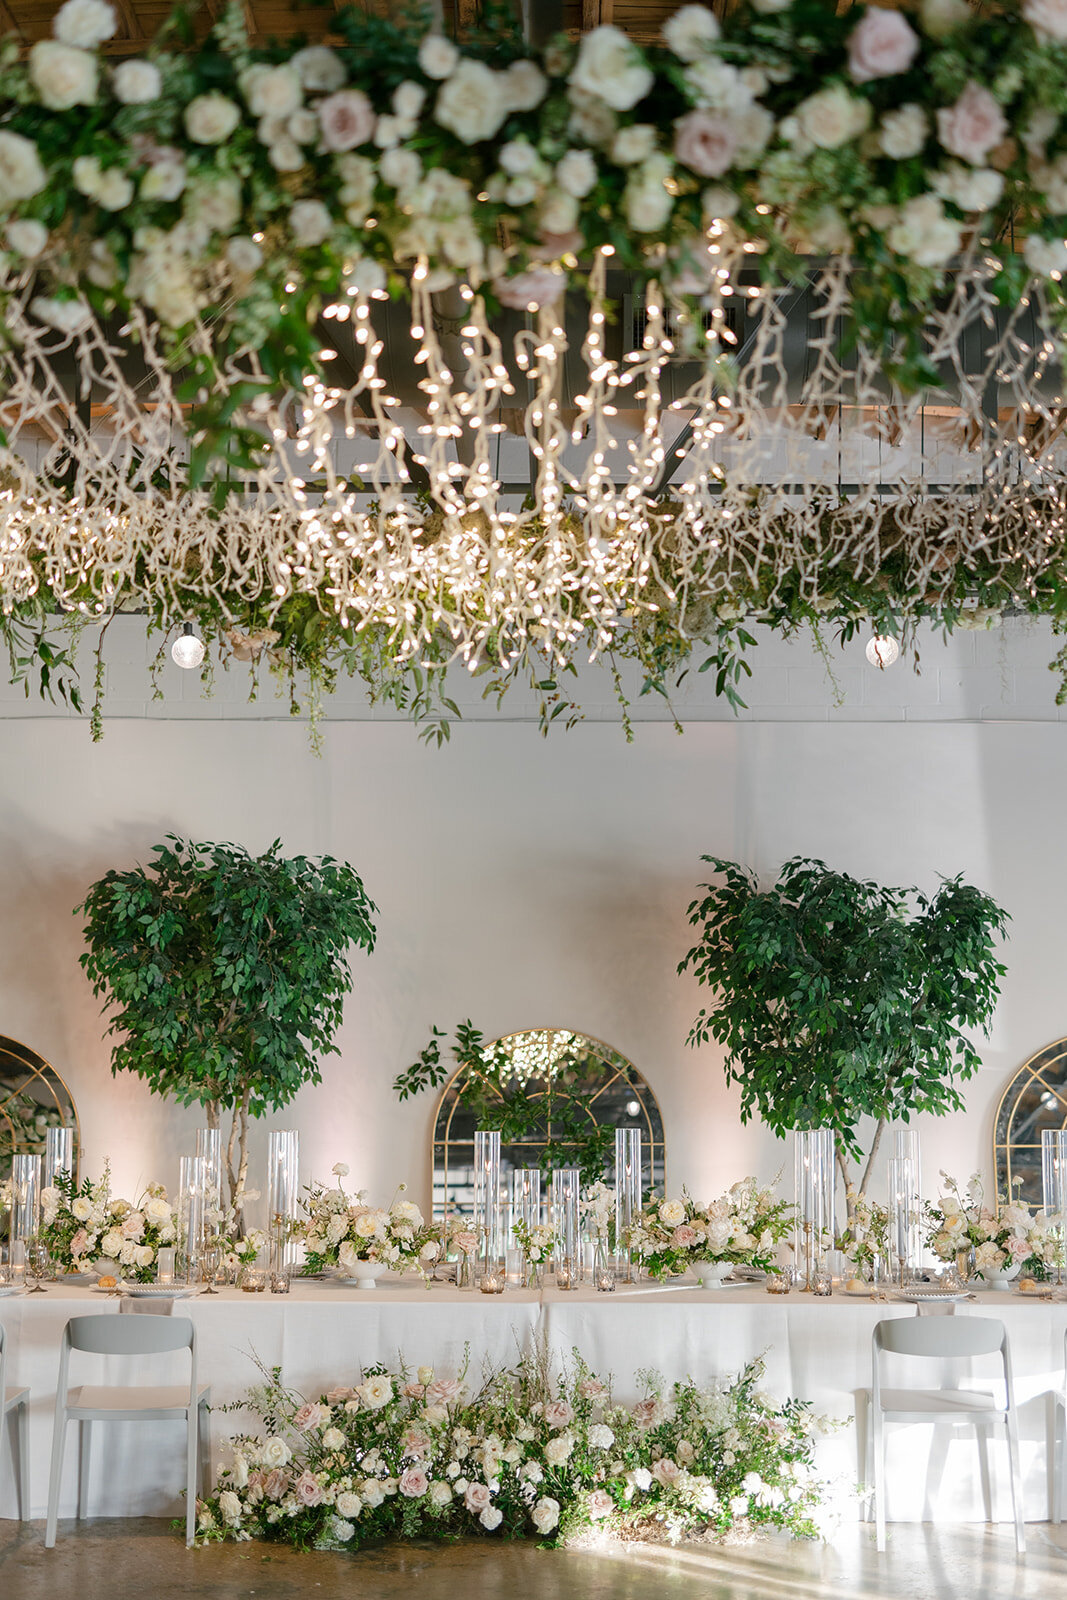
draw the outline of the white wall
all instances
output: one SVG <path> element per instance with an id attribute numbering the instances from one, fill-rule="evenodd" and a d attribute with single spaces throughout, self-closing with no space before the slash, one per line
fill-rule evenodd
<path id="1" fill-rule="evenodd" d="M 69 1080 L 81 1111 L 86 1165 L 94 1174 L 109 1154 L 120 1194 L 155 1176 L 172 1185 L 197 1120 L 125 1076 L 112 1080 L 97 1007 L 78 965 L 79 923 L 70 911 L 101 872 L 135 862 L 168 830 L 262 848 L 278 835 L 289 851 L 331 852 L 353 862 L 380 908 L 380 947 L 371 959 L 359 953 L 338 1056 L 325 1061 L 323 1086 L 305 1091 L 277 1123 L 300 1127 L 305 1177 L 347 1159 L 360 1183 L 385 1199 L 402 1176 L 427 1200 L 432 1101 L 396 1103 L 390 1082 L 427 1041 L 431 1022 L 449 1028 L 467 1015 L 490 1034 L 548 1023 L 591 1032 L 629 1055 L 653 1085 L 666 1117 L 669 1182 L 705 1195 L 750 1170 L 772 1177 L 788 1150 L 757 1127 L 742 1129 L 714 1047 L 689 1051 L 685 1034 L 703 996 L 674 969 L 691 942 L 684 914 L 708 852 L 737 857 L 770 875 L 790 853 L 815 854 L 850 872 L 933 889 L 938 874 L 965 873 L 1012 913 L 1008 976 L 981 1077 L 969 1088 L 967 1114 L 922 1125 L 927 1186 L 943 1165 L 965 1177 L 978 1164 L 988 1169 L 993 1110 L 1007 1074 L 1032 1051 L 1067 1031 L 1064 985 L 1067 855 L 1061 842 L 1067 737 L 1056 722 L 702 722 L 678 736 L 668 725 L 641 724 L 630 747 L 616 725 L 588 725 L 543 740 L 532 723 L 461 724 L 445 749 L 426 748 L 405 723 L 345 722 L 328 726 L 324 758 L 314 759 L 300 724 L 233 720 L 111 720 L 103 744 L 92 746 L 84 722 L 0 719 L 0 1030 L 41 1050 Z"/>

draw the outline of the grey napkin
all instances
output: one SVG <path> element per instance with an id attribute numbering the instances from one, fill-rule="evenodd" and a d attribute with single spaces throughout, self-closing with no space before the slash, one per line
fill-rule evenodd
<path id="1" fill-rule="evenodd" d="M 134 1313 L 168 1315 L 172 1313 L 174 1302 L 172 1298 L 162 1296 L 158 1297 L 141 1297 L 123 1296 L 119 1301 L 119 1313 Z"/>

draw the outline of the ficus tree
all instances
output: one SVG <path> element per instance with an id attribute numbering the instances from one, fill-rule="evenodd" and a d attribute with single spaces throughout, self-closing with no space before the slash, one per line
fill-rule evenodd
<path id="1" fill-rule="evenodd" d="M 718 993 L 714 1002 L 699 1012 L 688 1039 L 694 1047 L 712 1038 L 726 1047 L 725 1075 L 740 1087 L 742 1121 L 757 1115 L 779 1135 L 801 1127 L 832 1126 L 838 1163 L 849 1201 L 865 1193 L 886 1123 L 922 1113 L 941 1115 L 963 1107 L 960 1085 L 975 1073 L 981 1059 L 971 1033 L 988 1030 L 1005 970 L 994 954 L 1009 917 L 988 895 L 956 878 L 943 880 L 934 896 L 853 878 L 816 860 L 797 857 L 786 862 L 772 887 L 761 890 L 754 875 L 737 863 L 705 855 L 719 880 L 689 906 L 689 920 L 701 937 L 678 966 Z M 863 1117 L 874 1118 L 875 1130 L 864 1162 L 857 1128 Z M 862 1174 L 856 1184 L 852 1162 L 863 1161 Z"/>
<path id="2" fill-rule="evenodd" d="M 353 867 L 332 858 L 283 857 L 279 840 L 257 856 L 234 844 L 193 843 L 170 835 L 152 851 L 150 866 L 110 872 L 93 885 L 75 914 L 84 914 L 86 950 L 79 959 L 110 1016 L 108 1033 L 114 1036 L 111 1070 L 136 1072 L 156 1094 L 204 1107 L 209 1127 L 219 1127 L 223 1112 L 231 1113 L 224 1159 L 231 1203 L 245 1190 L 249 1120 L 285 1106 L 304 1084 L 321 1082 L 320 1057 L 337 1051 L 333 1041 L 352 982 L 348 951 L 353 944 L 371 953 L 375 942 L 374 907 Z"/>

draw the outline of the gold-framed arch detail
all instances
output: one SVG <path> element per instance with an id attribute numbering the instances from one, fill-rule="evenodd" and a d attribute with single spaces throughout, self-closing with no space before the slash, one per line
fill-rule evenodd
<path id="1" fill-rule="evenodd" d="M 654 1092 L 634 1064 L 612 1046 L 588 1034 L 557 1028 L 519 1030 L 494 1041 L 494 1047 L 504 1046 L 512 1067 L 500 1085 L 480 1080 L 476 1067 L 461 1063 L 441 1091 L 434 1122 L 432 1154 L 433 1215 L 473 1213 L 474 1134 L 477 1127 L 490 1126 L 492 1102 L 500 1102 L 502 1118 L 508 1101 L 515 1095 L 536 1109 L 519 1135 L 502 1141 L 501 1168 L 505 1184 L 512 1169 L 541 1168 L 543 1192 L 547 1193 L 552 1168 L 578 1164 L 575 1155 L 586 1131 L 603 1130 L 613 1147 L 610 1129 L 623 1126 L 642 1130 L 642 1187 L 645 1192 L 663 1193 L 665 1163 L 665 1142 L 662 1116 Z M 612 1157 L 606 1155 L 600 1175 L 610 1183 L 613 1175 Z M 490 1120 L 480 1113 L 488 1104 Z"/>
<path id="2" fill-rule="evenodd" d="M 68 1126 L 74 1129 L 74 1169 L 77 1174 L 80 1140 L 80 1129 L 75 1101 L 68 1086 L 60 1074 L 40 1053 L 10 1037 L 0 1035 L 0 1179 L 10 1177 L 13 1155 L 44 1153 L 47 1128 L 54 1126 Z"/>
<path id="3" fill-rule="evenodd" d="M 994 1166 L 998 1195 L 1021 1199 L 1037 1207 L 1042 1204 L 1041 1155 L 1041 1134 L 1044 1129 L 1061 1129 L 1067 1126 L 1067 1038 L 1060 1038 L 1030 1056 L 1011 1077 L 1000 1100 L 994 1124 Z"/>

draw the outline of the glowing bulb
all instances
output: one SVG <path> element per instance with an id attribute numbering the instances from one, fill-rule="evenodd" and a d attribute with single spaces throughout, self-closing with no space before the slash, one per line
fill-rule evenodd
<path id="1" fill-rule="evenodd" d="M 171 647 L 172 658 L 177 666 L 184 669 L 195 669 L 203 662 L 205 651 L 204 641 L 195 634 L 192 622 L 183 623 L 182 633 L 176 638 Z"/>
<path id="2" fill-rule="evenodd" d="M 868 642 L 865 650 L 866 658 L 871 665 L 882 669 L 893 664 L 898 659 L 900 652 L 899 642 L 893 637 L 888 635 L 874 635 Z"/>

